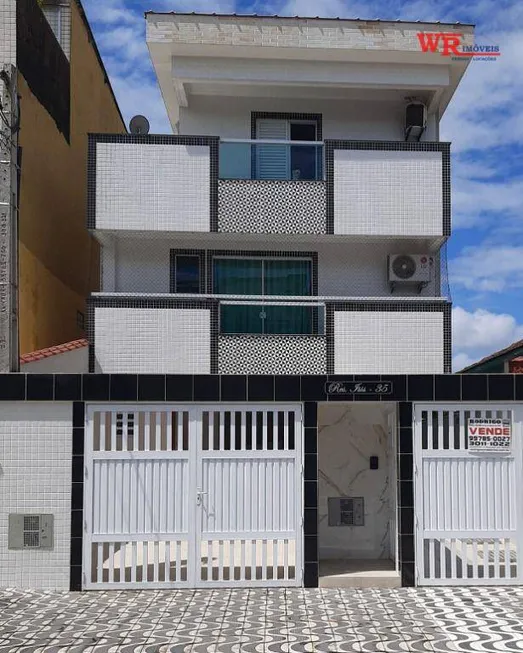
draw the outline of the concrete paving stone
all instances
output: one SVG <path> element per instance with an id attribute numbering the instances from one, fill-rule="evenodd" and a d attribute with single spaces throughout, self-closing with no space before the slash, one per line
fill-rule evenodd
<path id="1" fill-rule="evenodd" d="M 523 590 L 519 588 L 479 588 L 468 587 L 383 590 L 311 590 L 296 588 L 275 589 L 136 591 L 71 594 L 65 593 L 13 590 L 0 591 L 0 652 L 19 653 L 43 649 L 71 653 L 107 650 L 155 653 L 189 651 L 196 645 L 214 644 L 217 650 L 246 651 L 326 650 L 353 651 L 463 651 L 490 650 L 523 651 Z"/>

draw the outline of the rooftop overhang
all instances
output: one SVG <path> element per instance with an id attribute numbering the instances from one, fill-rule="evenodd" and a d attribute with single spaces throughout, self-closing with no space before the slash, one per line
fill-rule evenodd
<path id="1" fill-rule="evenodd" d="M 473 26 L 330 19 L 147 13 L 147 43 L 172 126 L 178 121 L 179 108 L 190 106 L 191 95 L 204 95 L 346 99 L 403 100 L 407 97 L 415 97 L 424 101 L 432 112 L 442 115 L 469 63 L 468 59 L 443 56 L 442 51 L 422 52 L 418 33 L 442 33 L 460 35 L 461 45 L 473 45 Z"/>

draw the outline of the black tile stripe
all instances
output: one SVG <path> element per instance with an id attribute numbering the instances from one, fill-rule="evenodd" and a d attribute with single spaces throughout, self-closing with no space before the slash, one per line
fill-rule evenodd
<path id="1" fill-rule="evenodd" d="M 382 301 L 378 300 L 366 301 L 330 301 L 329 303 L 334 311 L 388 311 L 421 312 L 432 312 L 439 311 L 444 313 L 450 309 L 451 305 L 447 300 L 423 301 Z"/>
<path id="2" fill-rule="evenodd" d="M 304 586 L 309 587 L 317 587 L 319 583 L 319 553 L 318 520 L 318 427 L 317 423 L 318 407 L 317 402 L 304 402 L 303 413 L 303 481 L 304 505 L 303 528 L 304 564 Z M 304 379 L 322 378 L 324 377 L 301 377 L 302 390 L 304 386 Z M 312 394 L 313 388 L 308 386 L 305 382 L 306 391 Z"/>
<path id="3" fill-rule="evenodd" d="M 34 374 L 32 375 L 28 375 L 27 380 L 27 399 L 30 400 L 40 401 L 45 400 L 54 400 L 54 391 L 53 374 Z"/>
<path id="4" fill-rule="evenodd" d="M 452 303 L 445 303 L 443 310 L 443 329 L 444 363 L 443 370 L 445 374 L 450 374 L 452 371 Z"/>
<path id="5" fill-rule="evenodd" d="M 316 401 L 334 400 L 333 396 L 326 396 L 323 385 L 324 379 L 343 381 L 367 380 L 392 381 L 394 394 L 382 397 L 384 401 L 407 401 L 523 401 L 523 375 L 493 374 L 379 375 L 328 374 L 324 375 L 274 375 L 276 401 Z M 184 401 L 192 401 L 192 375 L 152 374 L 48 374 L 0 374 L 0 401 L 23 401 L 28 400 L 51 401 L 63 401 L 110 401 L 109 389 L 113 377 L 134 376 L 143 389 L 146 378 L 154 377 L 155 383 L 163 386 L 163 378 L 167 379 L 167 401 L 172 400 L 174 378 L 177 386 L 184 386 L 183 391 L 175 392 L 177 396 L 181 394 Z M 227 386 L 229 379 L 235 379 L 242 387 L 246 387 L 248 375 L 220 375 L 223 384 Z M 35 399 L 35 389 L 39 389 L 42 378 L 45 392 L 41 399 Z M 353 397 L 341 397 L 342 401 L 352 401 Z M 114 304 L 118 306 L 119 298 L 113 298 Z M 363 397 L 357 396 L 353 400 L 360 401 Z M 31 387 L 31 393 L 26 393 L 27 387 Z M 105 303 L 111 304 L 111 300 L 105 299 Z M 237 400 L 232 396 L 227 401 Z"/>
<path id="6" fill-rule="evenodd" d="M 96 174 L 97 162 L 96 158 L 97 154 L 96 145 L 97 140 L 94 135 L 88 134 L 88 148 L 87 171 L 87 228 L 91 230 L 96 228 Z"/>
<path id="7" fill-rule="evenodd" d="M 85 438 L 85 402 L 75 401 L 72 405 L 72 420 L 73 424 L 72 435 L 72 453 L 71 468 L 72 472 L 71 495 L 71 524 L 70 547 L 70 591 L 80 591 L 82 587 L 82 563 L 83 541 L 83 508 L 84 486 L 84 460 Z M 58 379 L 61 375 L 55 375 L 55 384 Z M 76 375 L 80 380 L 82 375 Z"/>
<path id="8" fill-rule="evenodd" d="M 397 493 L 399 548 L 397 553 L 402 581 L 402 586 L 411 586 L 415 585 L 414 570 L 415 557 L 414 538 L 414 514 L 413 467 L 413 403 L 404 401 L 399 401 L 398 406 L 397 453 Z M 434 376 L 423 377 L 428 385 L 434 386 Z M 407 386 L 418 377 L 410 376 L 407 380 Z"/>
<path id="9" fill-rule="evenodd" d="M 326 396 L 323 385 L 324 379 L 343 381 L 367 380 L 392 381 L 394 394 L 382 397 L 383 401 L 398 401 L 401 407 L 405 401 L 523 401 L 523 375 L 501 374 L 481 374 L 391 375 L 387 374 L 375 375 L 328 374 L 324 375 L 274 375 L 276 401 L 296 401 L 315 402 L 335 399 L 331 396 Z M 152 374 L 56 374 L 50 375 L 14 373 L 0 375 L 0 401 L 17 401 L 34 400 L 34 393 L 43 377 L 44 396 L 37 401 L 110 401 L 109 388 L 114 377 L 134 377 L 142 387 L 148 377 L 154 377 L 157 387 L 162 386 L 165 377 L 167 390 L 166 401 L 173 401 L 173 392 L 181 400 L 192 401 L 192 375 Z M 237 384 L 246 388 L 248 375 L 219 375 L 222 385 L 226 386 L 230 379 L 235 379 Z M 120 305 L 120 298 L 104 298 L 104 305 Z M 171 300 L 157 300 L 150 298 L 151 305 L 163 307 L 162 302 L 172 305 Z M 351 397 L 342 397 L 341 401 L 362 400 L 361 396 Z M 183 391 L 172 390 L 176 386 L 183 387 Z M 28 386 L 32 389 L 30 393 L 26 392 Z M 232 398 L 223 400 L 232 401 L 237 399 Z"/>

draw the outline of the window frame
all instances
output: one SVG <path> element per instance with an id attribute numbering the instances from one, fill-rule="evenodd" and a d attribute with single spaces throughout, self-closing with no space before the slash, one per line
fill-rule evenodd
<path id="1" fill-rule="evenodd" d="M 206 289 L 206 283 L 205 274 L 206 270 L 205 261 L 205 251 L 201 250 L 181 249 L 170 249 L 170 268 L 169 291 L 172 294 L 204 294 Z M 176 259 L 183 256 L 187 257 L 191 256 L 197 258 L 199 262 L 199 288 L 197 293 L 182 293 L 177 290 L 176 267 Z"/>
<path id="2" fill-rule="evenodd" d="M 44 3 L 42 6 L 42 10 L 45 16 L 47 21 L 53 32 L 62 50 L 64 50 L 63 35 L 63 20 L 64 8 L 61 4 Z M 56 13 L 57 17 L 56 26 L 57 24 L 57 33 L 53 28 L 48 15 L 50 13 Z"/>
<path id="3" fill-rule="evenodd" d="M 305 297 L 313 297 L 318 294 L 317 287 L 317 252 L 291 252 L 287 253 L 265 252 L 216 252 L 209 255 L 209 266 L 210 270 L 208 277 L 210 285 L 208 292 L 214 295 L 218 295 L 214 286 L 214 278 L 215 260 L 261 260 L 262 262 L 269 261 L 291 261 L 296 260 L 309 262 L 310 266 L 310 290 L 308 295 L 302 295 Z M 222 336 L 240 336 L 245 335 L 259 337 L 273 337 L 276 335 L 306 336 L 316 335 L 318 332 L 318 316 L 317 311 L 313 311 L 312 320 L 312 333 L 303 333 L 277 334 L 270 332 L 240 332 L 236 333 L 222 332 L 221 304 L 218 313 L 218 333 Z M 265 284 L 265 267 L 262 263 L 262 290 L 264 290 Z M 262 296 L 269 299 L 264 303 L 270 304 L 270 296 L 262 292 Z M 277 302 L 273 305 L 278 306 Z"/>
<path id="4" fill-rule="evenodd" d="M 310 264 L 310 290 L 309 294 L 303 296 L 314 296 L 313 290 L 314 286 L 313 280 L 314 274 L 314 262 L 312 257 L 308 256 L 295 256 L 291 257 L 281 256 L 237 256 L 227 254 L 212 256 L 212 267 L 213 271 L 212 278 L 212 294 L 217 294 L 214 288 L 214 262 L 217 260 L 262 260 L 262 295 L 265 297 L 271 297 L 263 292 L 265 289 L 265 267 L 264 263 L 267 261 L 308 261 Z"/>

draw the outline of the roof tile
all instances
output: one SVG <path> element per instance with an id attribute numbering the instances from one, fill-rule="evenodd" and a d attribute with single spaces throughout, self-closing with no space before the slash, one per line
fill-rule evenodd
<path id="1" fill-rule="evenodd" d="M 87 339 L 79 339 L 77 340 L 46 348 L 22 355 L 20 358 L 20 364 L 25 364 L 43 359 L 70 351 L 88 346 L 88 342 Z"/>

